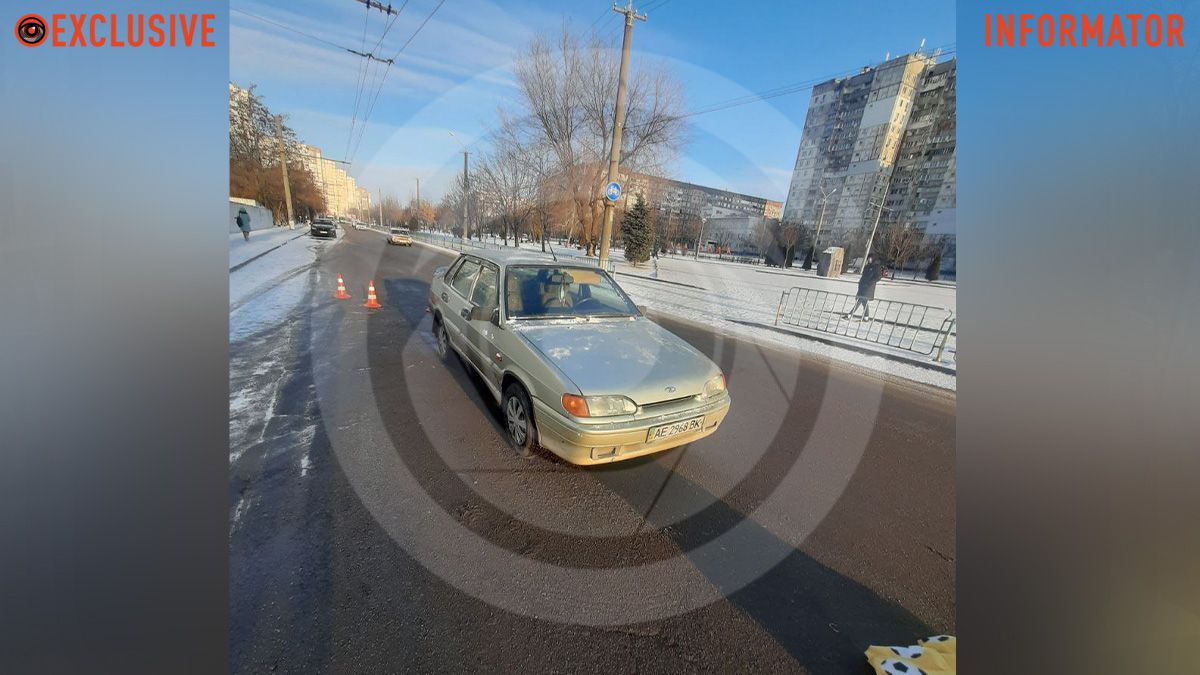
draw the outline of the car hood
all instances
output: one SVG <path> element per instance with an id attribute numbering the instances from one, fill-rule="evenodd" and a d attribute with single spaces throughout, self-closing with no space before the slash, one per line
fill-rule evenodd
<path id="1" fill-rule="evenodd" d="M 644 317 L 633 320 L 599 320 L 591 322 L 562 321 L 519 323 L 513 329 L 573 382 L 583 395 L 621 394 L 641 405 L 702 394 L 704 383 L 721 372 L 719 368 L 706 356 L 678 337 Z"/>

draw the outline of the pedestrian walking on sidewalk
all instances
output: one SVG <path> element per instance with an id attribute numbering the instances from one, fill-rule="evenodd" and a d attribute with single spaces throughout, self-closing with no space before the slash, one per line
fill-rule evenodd
<path id="1" fill-rule="evenodd" d="M 856 302 L 854 306 L 844 317 L 849 318 L 853 317 L 855 311 L 861 306 L 863 310 L 863 319 L 870 319 L 869 308 L 869 301 L 874 299 L 875 286 L 883 275 L 882 266 L 875 260 L 874 256 L 870 256 L 867 260 L 861 275 L 858 287 Z"/>
<path id="2" fill-rule="evenodd" d="M 246 209 L 244 207 L 239 209 L 236 221 L 239 228 L 242 231 L 245 241 L 249 240 L 251 228 L 250 225 L 250 217 Z"/>

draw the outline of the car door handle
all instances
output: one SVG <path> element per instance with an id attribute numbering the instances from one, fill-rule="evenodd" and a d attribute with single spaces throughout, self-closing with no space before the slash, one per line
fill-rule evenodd
<path id="1" fill-rule="evenodd" d="M 460 315 L 465 319 L 469 319 L 470 314 L 470 310 L 465 308 L 460 311 Z"/>
<path id="2" fill-rule="evenodd" d="M 448 301 L 448 296 L 446 292 L 442 292 L 440 295 L 441 299 L 444 303 Z"/>

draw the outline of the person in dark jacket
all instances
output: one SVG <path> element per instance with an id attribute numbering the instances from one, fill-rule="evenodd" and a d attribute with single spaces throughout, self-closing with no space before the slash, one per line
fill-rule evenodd
<path id="1" fill-rule="evenodd" d="M 883 275 L 882 267 L 873 256 L 869 256 L 861 275 L 858 287 L 856 303 L 850 312 L 846 313 L 844 318 L 851 318 L 860 305 L 863 309 L 863 319 L 869 319 L 869 301 L 874 299 L 875 286 Z"/>
<path id="2" fill-rule="evenodd" d="M 248 241 L 251 229 L 250 224 L 250 217 L 246 209 L 244 207 L 239 209 L 236 221 L 239 228 L 242 232 L 245 240 Z"/>

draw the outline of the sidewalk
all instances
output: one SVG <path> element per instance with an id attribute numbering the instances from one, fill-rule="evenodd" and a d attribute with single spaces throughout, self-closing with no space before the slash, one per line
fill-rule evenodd
<path id="1" fill-rule="evenodd" d="M 297 238 L 308 234 L 308 227 L 299 227 L 292 229 L 281 227 L 251 231 L 249 242 L 245 240 L 240 232 L 229 235 L 229 263 L 231 272 L 254 259 Z"/>
<path id="2" fill-rule="evenodd" d="M 287 318 L 297 305 L 303 302 L 308 292 L 310 270 L 322 251 L 341 242 L 341 233 L 336 240 L 310 238 L 307 226 L 294 229 L 281 228 L 252 232 L 249 242 L 244 241 L 240 233 L 230 235 L 229 317 L 229 339 L 232 344 L 272 327 Z"/>

